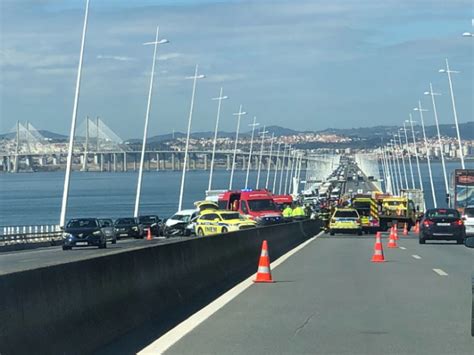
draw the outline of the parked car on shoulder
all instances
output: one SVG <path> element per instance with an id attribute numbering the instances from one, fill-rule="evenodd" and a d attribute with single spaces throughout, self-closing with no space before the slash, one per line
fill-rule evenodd
<path id="1" fill-rule="evenodd" d="M 114 226 L 113 221 L 112 219 L 108 219 L 102 218 L 98 220 L 101 228 L 103 232 L 106 237 L 107 241 L 109 241 L 113 244 L 116 244 L 117 240 L 114 230 Z"/>
<path id="2" fill-rule="evenodd" d="M 146 233 L 147 229 L 151 229 L 151 234 L 157 236 L 161 235 L 161 219 L 156 215 L 145 215 L 143 216 L 139 216 L 138 219 L 139 223 L 145 231 Z"/>
<path id="3" fill-rule="evenodd" d="M 106 248 L 106 237 L 100 226 L 99 221 L 95 218 L 78 218 L 69 220 L 64 229 L 63 238 L 63 243 L 62 250 L 69 250 L 75 247 L 81 247 L 96 246 L 100 248 Z"/>
<path id="4" fill-rule="evenodd" d="M 466 235 L 466 231 L 463 219 L 458 211 L 454 209 L 440 208 L 433 209 L 428 209 L 420 223 L 419 242 L 421 244 L 425 244 L 426 240 L 450 240 L 455 241 L 459 244 L 463 244 Z"/>
<path id="5" fill-rule="evenodd" d="M 115 221 L 114 226 L 114 230 L 117 240 L 121 238 L 127 237 L 131 237 L 136 239 L 143 238 L 145 234 L 143 228 L 140 224 L 137 218 L 130 217 L 128 218 L 120 218 Z"/>

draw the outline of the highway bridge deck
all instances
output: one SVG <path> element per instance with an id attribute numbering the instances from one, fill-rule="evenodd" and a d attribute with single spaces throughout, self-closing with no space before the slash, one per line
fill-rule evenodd
<path id="1" fill-rule="evenodd" d="M 386 263 L 375 264 L 370 262 L 374 243 L 373 236 L 320 236 L 273 271 L 275 284 L 254 284 L 187 334 L 174 334 L 176 343 L 167 350 L 166 354 L 391 354 L 472 354 L 474 347 L 474 338 L 470 336 L 472 251 L 463 246 L 447 243 L 419 244 L 414 234 L 399 240 L 400 249 L 385 249 Z M 142 354 L 155 354 L 161 352 L 159 340 L 143 350 Z"/>

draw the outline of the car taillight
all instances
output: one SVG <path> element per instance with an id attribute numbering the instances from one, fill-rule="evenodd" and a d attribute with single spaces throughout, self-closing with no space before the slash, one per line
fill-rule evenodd
<path id="1" fill-rule="evenodd" d="M 435 223 L 431 220 L 425 220 L 423 223 L 425 227 L 429 227 L 433 225 Z"/>
<path id="2" fill-rule="evenodd" d="M 452 223 L 453 226 L 463 226 L 464 224 L 463 220 L 459 219 L 460 220 L 457 220 L 453 222 Z"/>

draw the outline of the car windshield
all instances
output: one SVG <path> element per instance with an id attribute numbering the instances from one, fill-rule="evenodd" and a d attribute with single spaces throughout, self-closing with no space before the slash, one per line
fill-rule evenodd
<path id="1" fill-rule="evenodd" d="M 186 222 L 190 221 L 191 215 L 187 215 L 177 214 L 173 216 L 169 219 L 176 220 Z"/>
<path id="2" fill-rule="evenodd" d="M 426 217 L 429 218 L 459 218 L 460 216 L 459 212 L 457 210 L 451 209 L 439 209 L 435 210 L 431 210 L 427 211 Z"/>
<path id="3" fill-rule="evenodd" d="M 336 211 L 335 216 L 335 217 L 342 218 L 358 218 L 358 215 L 356 211 Z"/>
<path id="4" fill-rule="evenodd" d="M 467 216 L 465 217 L 474 217 L 474 207 L 467 207 L 469 208 L 465 208 L 465 212 L 463 213 Z"/>
<path id="5" fill-rule="evenodd" d="M 155 216 L 140 216 L 139 218 L 139 222 L 142 223 L 153 223 L 157 221 L 159 219 Z"/>
<path id="6" fill-rule="evenodd" d="M 255 212 L 262 211 L 272 211 L 277 210 L 276 206 L 272 199 L 263 199 L 261 200 L 248 200 L 249 209 L 252 211 L 257 211 Z"/>
<path id="7" fill-rule="evenodd" d="M 75 219 L 77 220 L 72 220 L 68 222 L 67 227 L 68 228 L 93 228 L 97 227 L 97 221 L 93 219 Z"/>
<path id="8" fill-rule="evenodd" d="M 116 220 L 115 225 L 132 225 L 136 224 L 135 219 L 133 218 L 120 218 L 122 219 L 117 219 L 117 222 Z"/>
<path id="9" fill-rule="evenodd" d="M 103 227 L 111 227 L 113 223 L 112 224 L 112 220 L 100 220 L 99 223 L 100 221 L 100 226 Z"/>
<path id="10" fill-rule="evenodd" d="M 224 213 L 220 215 L 223 220 L 229 220 L 238 219 L 240 218 L 240 214 L 238 213 Z"/>

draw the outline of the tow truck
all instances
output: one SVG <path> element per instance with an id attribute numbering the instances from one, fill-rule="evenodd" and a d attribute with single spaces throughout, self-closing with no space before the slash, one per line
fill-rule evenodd
<path id="1" fill-rule="evenodd" d="M 386 230 L 393 225 L 397 225 L 399 227 L 403 227 L 406 223 L 408 231 L 415 225 L 417 218 L 416 209 L 412 200 L 405 196 L 390 196 L 388 197 L 384 197 L 380 200 L 381 206 L 381 213 L 379 214 L 381 230 Z"/>

